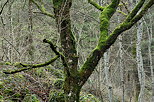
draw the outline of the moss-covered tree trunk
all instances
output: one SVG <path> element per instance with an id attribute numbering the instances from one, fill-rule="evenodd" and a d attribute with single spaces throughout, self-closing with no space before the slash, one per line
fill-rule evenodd
<path id="1" fill-rule="evenodd" d="M 72 4 L 72 0 L 53 0 L 54 9 L 55 17 L 59 33 L 60 33 L 61 45 L 63 51 L 61 52 L 63 53 L 65 57 L 64 56 L 66 63 L 67 61 L 67 65 L 64 65 L 64 71 L 65 75 L 64 88 L 63 86 L 64 90 L 65 100 L 67 102 L 78 102 L 79 100 L 80 86 L 78 84 L 79 78 L 77 77 L 78 75 L 77 67 L 78 63 L 78 59 L 77 54 L 75 40 L 74 36 L 71 30 L 70 10 Z"/>

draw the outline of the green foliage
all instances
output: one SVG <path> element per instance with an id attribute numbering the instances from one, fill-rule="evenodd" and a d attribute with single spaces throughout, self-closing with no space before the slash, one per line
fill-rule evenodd
<path id="1" fill-rule="evenodd" d="M 3 88 L 4 88 L 4 82 L 1 82 L 0 80 L 0 89 Z"/>
<path id="2" fill-rule="evenodd" d="M 36 69 L 35 70 L 34 68 L 35 72 L 36 75 L 41 77 L 46 76 L 45 74 L 44 67 Z"/>
<path id="3" fill-rule="evenodd" d="M 53 82 L 55 83 L 53 83 L 55 88 L 57 89 L 61 89 L 63 86 L 63 84 L 64 80 L 62 79 L 58 79 Z"/>
<path id="4" fill-rule="evenodd" d="M 0 95 L 0 102 L 4 102 L 3 98 L 4 97 Z"/>
<path id="5" fill-rule="evenodd" d="M 10 62 L 6 62 L 5 65 L 11 65 L 11 63 Z"/>
<path id="6" fill-rule="evenodd" d="M 20 93 L 16 93 L 12 96 L 15 98 L 21 98 L 22 96 L 22 94 Z"/>
<path id="7" fill-rule="evenodd" d="M 80 98 L 80 102 L 100 102 L 96 97 L 91 94 L 83 94 L 85 95 L 81 95 Z"/>
<path id="8" fill-rule="evenodd" d="M 49 98 L 49 102 L 64 102 L 64 93 L 61 91 L 56 90 L 52 90 L 50 93 Z"/>
<path id="9" fill-rule="evenodd" d="M 19 63 L 21 62 L 17 62 L 13 64 L 15 67 L 20 68 L 23 66 Z"/>
<path id="10" fill-rule="evenodd" d="M 59 8 L 63 2 L 65 0 L 53 0 L 54 9 L 55 8 Z"/>
<path id="11" fill-rule="evenodd" d="M 58 78 L 62 78 L 63 76 L 63 71 L 60 69 L 49 68 L 48 70 L 52 73 L 52 75 L 56 76 Z"/>
<path id="12" fill-rule="evenodd" d="M 50 93 L 50 95 L 49 102 L 64 102 L 64 93 L 62 91 L 56 90 L 52 90 Z M 83 93 L 81 92 L 80 98 L 80 102 L 100 102 L 99 99 L 92 95 L 93 94 L 89 94 Z"/>
<path id="13" fill-rule="evenodd" d="M 10 95 L 12 95 L 14 93 L 12 88 L 6 88 L 5 90 L 4 88 L 4 93 Z"/>
<path id="14" fill-rule="evenodd" d="M 23 83 L 22 83 L 25 79 L 23 75 L 19 73 L 20 74 L 16 74 L 8 76 L 5 80 L 0 81 L 0 92 L 3 96 L 4 100 L 4 102 L 13 102 L 11 101 L 15 102 L 19 102 L 18 101 L 23 99 L 26 94 L 29 93 L 29 90 L 23 86 Z M 9 101 L 8 99 L 9 96 Z"/>
<path id="15" fill-rule="evenodd" d="M 42 102 L 40 101 L 39 100 L 35 94 L 30 95 L 32 94 L 27 94 L 24 98 L 22 102 Z"/>

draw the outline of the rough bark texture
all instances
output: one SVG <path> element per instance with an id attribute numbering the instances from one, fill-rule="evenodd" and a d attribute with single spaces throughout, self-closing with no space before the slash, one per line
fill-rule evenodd
<path id="1" fill-rule="evenodd" d="M 80 86 L 78 84 L 78 72 L 77 70 L 78 60 L 76 48 L 75 39 L 73 34 L 71 30 L 70 10 L 72 4 L 72 0 L 53 0 L 54 10 L 56 21 L 60 35 L 62 49 L 63 49 L 62 53 L 63 53 L 68 66 L 68 68 L 66 67 L 64 68 L 65 76 L 64 88 L 65 100 L 67 102 L 74 102 L 76 100 L 78 102 L 79 100 Z"/>

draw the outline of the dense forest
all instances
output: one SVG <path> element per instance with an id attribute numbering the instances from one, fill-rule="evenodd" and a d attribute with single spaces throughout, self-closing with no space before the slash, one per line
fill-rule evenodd
<path id="1" fill-rule="evenodd" d="M 154 102 L 154 25 L 154 5 L 154 0 L 0 0 L 0 102 Z"/>

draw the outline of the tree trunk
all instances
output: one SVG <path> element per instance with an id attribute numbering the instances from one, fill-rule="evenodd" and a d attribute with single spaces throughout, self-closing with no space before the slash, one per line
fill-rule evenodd
<path id="1" fill-rule="evenodd" d="M 110 55 L 110 50 L 108 50 L 108 51 L 104 53 L 104 66 L 105 74 L 106 84 L 108 92 L 108 100 L 109 102 L 113 102 L 112 89 L 112 84 L 110 79 L 109 70 L 109 55 L 110 57 L 109 53 Z"/>
<path id="2" fill-rule="evenodd" d="M 152 97 L 151 102 L 154 102 L 154 75 L 153 68 L 152 55 L 152 49 L 151 51 L 152 43 L 152 15 L 149 13 L 148 17 L 150 18 L 150 24 L 149 28 L 148 25 L 146 21 L 144 19 L 144 21 L 146 25 L 148 36 L 148 50 L 149 60 L 150 64 L 149 62 L 150 65 L 151 75 L 151 79 L 152 83 L 151 81 L 152 91 Z"/>
<path id="3" fill-rule="evenodd" d="M 144 96 L 145 82 L 145 74 L 143 66 L 143 61 L 141 51 L 141 44 L 143 27 L 142 21 L 139 21 L 138 25 L 137 26 L 137 38 L 136 51 L 137 65 L 138 69 L 138 73 L 140 85 L 140 93 L 138 98 L 138 102 L 144 102 Z"/>
<path id="4" fill-rule="evenodd" d="M 78 64 L 78 60 L 76 48 L 75 38 L 71 30 L 70 10 L 72 4 L 72 0 L 53 0 L 54 10 L 55 17 L 58 29 L 58 31 L 60 34 L 60 38 L 61 42 L 62 52 L 64 56 L 64 60 L 68 63 L 63 63 L 68 65 L 64 65 L 64 75 L 65 73 L 64 87 L 63 85 L 64 90 L 65 102 L 79 102 L 79 95 L 81 87 L 80 86 L 78 82 L 79 82 L 77 66 Z"/>

